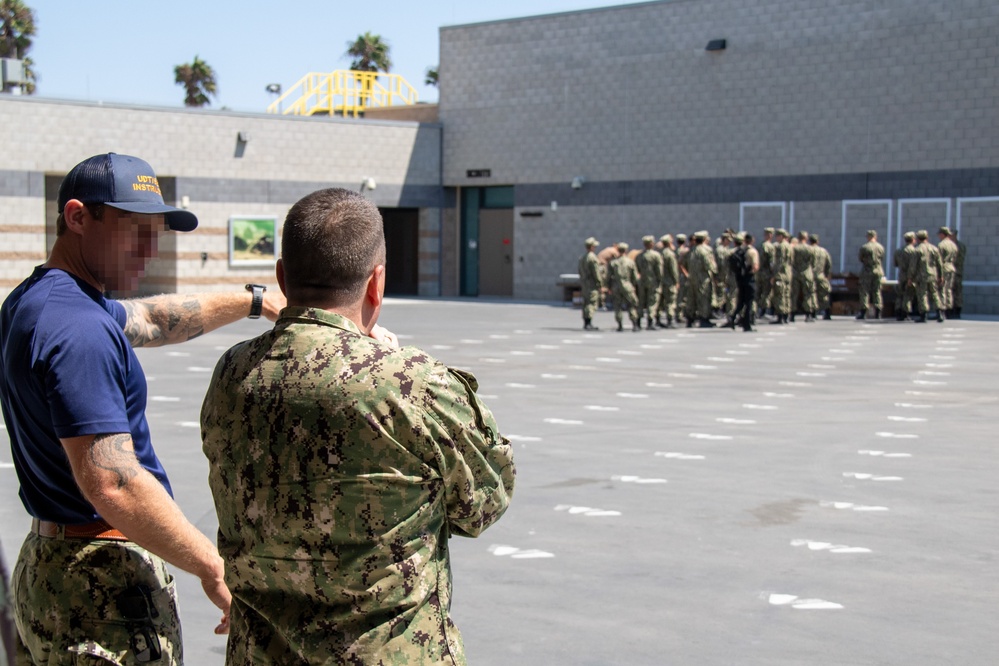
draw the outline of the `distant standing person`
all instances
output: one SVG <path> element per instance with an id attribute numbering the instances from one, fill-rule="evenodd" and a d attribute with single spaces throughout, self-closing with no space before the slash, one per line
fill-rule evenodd
<path id="1" fill-rule="evenodd" d="M 584 330 L 599 330 L 592 322 L 594 315 L 600 304 L 601 291 L 603 284 L 599 261 L 594 250 L 600 243 L 593 237 L 588 237 L 585 242 L 586 251 L 580 258 L 578 264 L 578 272 L 580 277 L 582 305 L 582 313 L 584 324 Z"/>
<path id="2" fill-rule="evenodd" d="M 896 321 L 906 321 L 910 312 L 914 312 L 914 289 L 908 278 L 911 261 L 918 260 L 915 256 L 918 252 L 915 248 L 915 233 L 910 231 L 903 234 L 903 244 L 896 252 L 893 257 L 893 262 L 897 270 L 897 280 L 895 306 Z"/>
<path id="3" fill-rule="evenodd" d="M 914 259 L 909 266 L 908 281 L 914 289 L 917 309 L 919 315 L 916 321 L 920 323 L 926 322 L 928 313 L 931 309 L 936 311 L 935 320 L 942 323 L 944 318 L 939 309 L 940 304 L 936 289 L 942 267 L 939 253 L 935 247 L 928 242 L 928 232 L 920 229 L 916 234 L 917 243 L 916 248 L 917 252 Z"/>
<path id="4" fill-rule="evenodd" d="M 954 319 L 961 319 L 963 304 L 963 287 L 964 265 L 967 252 L 967 248 L 966 244 L 959 240 L 957 230 L 951 230 L 951 238 L 958 248 L 958 252 L 955 261 L 954 285 L 953 290 L 953 297 Z"/>
<path id="5" fill-rule="evenodd" d="M 776 231 L 777 241 L 774 245 L 771 283 L 772 287 L 771 298 L 774 316 L 770 323 L 779 325 L 788 323 L 791 306 L 791 282 L 793 277 L 792 256 L 792 247 L 789 242 L 789 232 L 782 228 Z"/>
<path id="6" fill-rule="evenodd" d="M 756 275 L 756 299 L 758 307 L 758 315 L 762 317 L 772 313 L 771 295 L 772 289 L 773 266 L 775 246 L 773 239 L 776 230 L 772 227 L 765 227 L 764 235 L 760 250 L 760 269 Z"/>
<path id="7" fill-rule="evenodd" d="M 687 323 L 687 328 L 692 327 L 694 318 L 697 318 L 700 328 L 712 328 L 716 326 L 710 319 L 712 314 L 714 277 L 717 272 L 714 255 L 710 247 L 710 237 L 707 231 L 700 231 L 694 234 L 694 241 L 695 245 L 688 260 L 689 272 L 690 297 L 693 302 L 689 307 L 692 316 Z"/>
<path id="8" fill-rule="evenodd" d="M 740 324 L 745 332 L 753 332 L 753 321 L 755 314 L 754 302 L 755 298 L 756 274 L 759 269 L 760 261 L 758 252 L 753 245 L 754 239 L 751 233 L 740 233 L 735 238 L 737 248 L 731 256 L 730 263 L 737 283 L 738 295 L 735 313 L 735 323 Z"/>
<path id="9" fill-rule="evenodd" d="M 647 329 L 652 330 L 656 328 L 654 320 L 658 315 L 663 277 L 663 258 L 661 252 L 655 249 L 655 236 L 647 235 L 642 238 L 644 249 L 635 259 L 636 267 L 639 273 L 638 312 L 640 322 L 644 315 L 647 319 Z"/>
<path id="10" fill-rule="evenodd" d="M 632 330 L 636 332 L 641 331 L 641 323 L 639 318 L 637 292 L 639 285 L 639 277 L 635 263 L 627 254 L 629 247 L 626 242 L 619 242 L 616 246 L 619 256 L 611 261 L 609 267 L 609 278 L 613 301 L 613 309 L 618 331 L 623 331 L 623 310 L 627 310 L 632 326 Z"/>
<path id="11" fill-rule="evenodd" d="M 660 316 L 657 320 L 657 325 L 664 328 L 673 328 L 677 313 L 677 295 L 680 282 L 680 276 L 676 254 L 674 248 L 672 235 L 666 234 L 660 238 L 663 245 L 662 251 L 663 261 L 663 275 L 662 294 L 660 310 Z M 666 323 L 662 324 L 661 317 L 664 313 L 666 317 Z"/>
<path id="12" fill-rule="evenodd" d="M 866 318 L 869 307 L 873 306 L 875 310 L 874 319 L 880 319 L 882 307 L 881 287 L 884 276 L 883 262 L 885 253 L 883 246 L 877 240 L 877 232 L 873 230 L 867 230 L 867 242 L 859 250 L 858 257 L 861 264 L 861 272 L 858 283 L 859 297 L 859 312 L 855 319 L 861 320 Z"/>
<path id="13" fill-rule="evenodd" d="M 218 539 L 233 600 L 226 663 L 232 666 L 255 664 L 466 664 L 461 636 L 451 619 L 452 576 L 448 542 L 452 535 L 476 537 L 504 514 L 514 490 L 514 467 L 510 443 L 501 435 L 493 415 L 477 397 L 474 376 L 446 366 L 415 347 L 399 348 L 395 337 L 378 326 L 385 284 L 385 241 L 379 209 L 361 195 L 341 189 L 324 189 L 306 196 L 291 208 L 284 223 L 276 279 L 289 301 L 272 330 L 225 351 L 215 368 L 201 412 L 203 447 L 210 464 L 209 480 L 219 521 Z"/>
<path id="14" fill-rule="evenodd" d="M 951 230 L 947 227 L 940 227 L 938 234 L 939 240 L 937 248 L 940 255 L 943 272 L 941 278 L 940 298 L 941 306 L 947 318 L 955 318 L 956 314 L 953 295 L 955 282 L 957 257 L 959 252 L 958 246 L 951 239 Z"/>
<path id="15" fill-rule="evenodd" d="M 831 320 L 831 306 L 830 299 L 831 289 L 832 261 L 829 252 L 819 244 L 820 237 L 816 234 L 810 234 L 809 239 L 815 259 L 813 266 L 815 282 L 815 301 L 818 312 L 823 312 L 823 320 Z"/>

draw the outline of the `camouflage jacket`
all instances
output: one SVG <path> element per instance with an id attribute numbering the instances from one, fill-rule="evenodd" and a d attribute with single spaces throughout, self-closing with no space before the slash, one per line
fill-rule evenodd
<path id="1" fill-rule="evenodd" d="M 465 664 L 461 636 L 450 619 L 451 577 L 448 544 L 450 533 L 475 537 L 504 514 L 513 491 L 514 467 L 509 442 L 499 434 L 493 415 L 477 398 L 472 375 L 448 368 L 415 347 L 395 349 L 362 335 L 353 323 L 340 315 L 313 308 L 287 307 L 271 331 L 229 349 L 218 362 L 201 412 L 203 447 L 210 464 L 209 479 L 219 520 L 218 545 L 226 564 L 226 582 L 233 595 L 227 663 Z"/>
<path id="2" fill-rule="evenodd" d="M 641 285 L 646 288 L 655 289 L 659 287 L 663 280 L 664 263 L 662 255 L 658 250 L 652 249 L 646 249 L 635 258 L 636 267 L 639 273 L 639 280 Z"/>
<path id="3" fill-rule="evenodd" d="M 578 264 L 578 272 L 580 279 L 582 292 L 587 292 L 600 289 L 603 285 L 603 279 L 600 268 L 599 260 L 594 252 L 590 251 L 580 257 Z"/>

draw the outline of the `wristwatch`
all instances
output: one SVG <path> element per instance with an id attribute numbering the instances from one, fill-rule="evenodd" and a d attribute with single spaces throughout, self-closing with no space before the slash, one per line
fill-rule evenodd
<path id="1" fill-rule="evenodd" d="M 259 318 L 262 312 L 263 294 L 266 290 L 266 286 L 258 284 L 246 284 L 245 289 L 253 294 L 251 295 L 253 296 L 249 318 L 254 319 Z"/>

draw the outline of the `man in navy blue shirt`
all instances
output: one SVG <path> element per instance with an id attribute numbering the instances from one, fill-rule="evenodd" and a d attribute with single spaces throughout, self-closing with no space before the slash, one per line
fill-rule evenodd
<path id="1" fill-rule="evenodd" d="M 156 255 L 157 237 L 165 231 L 192 231 L 198 224 L 192 212 L 165 206 L 152 168 L 141 159 L 112 153 L 91 157 L 73 168 L 60 187 L 57 238 L 47 262 L 13 291 L 0 309 L 0 398 L 20 486 L 19 496 L 33 520 L 13 573 L 12 590 L 20 663 L 71 663 L 82 654 L 114 663 L 153 662 L 178 665 L 184 661 L 173 581 L 163 561 L 198 576 L 206 594 L 224 615 L 215 632 L 226 633 L 230 598 L 223 579 L 223 563 L 214 544 L 184 517 L 174 500 L 168 478 L 153 449 L 145 416 L 146 380 L 132 348 L 183 342 L 249 315 L 275 320 L 285 300 L 256 284 L 239 293 L 165 295 L 118 302 L 104 296 L 107 291 L 134 291 L 149 259 Z"/>

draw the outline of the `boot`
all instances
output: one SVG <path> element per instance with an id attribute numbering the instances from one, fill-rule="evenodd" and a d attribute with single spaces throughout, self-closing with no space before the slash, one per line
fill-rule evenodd
<path id="1" fill-rule="evenodd" d="M 866 317 L 866 309 L 862 309 L 856 316 L 856 320 L 864 320 Z"/>
<path id="2" fill-rule="evenodd" d="M 655 322 L 656 327 L 659 328 L 663 328 L 667 327 L 662 323 L 661 316 L 657 316 Z"/>
<path id="3" fill-rule="evenodd" d="M 881 319 L 881 308 L 875 308 L 875 313 L 874 317 L 877 321 Z"/>
<path id="4" fill-rule="evenodd" d="M 955 315 L 954 316 L 955 319 L 961 319 L 962 309 L 961 307 L 955 307 L 954 310 Z"/>
<path id="5" fill-rule="evenodd" d="M 593 331 L 599 330 L 599 328 L 593 325 L 591 319 L 584 319 L 584 330 L 588 330 Z"/>
<path id="6" fill-rule="evenodd" d="M 721 327 L 726 328 L 730 328 L 734 330 L 736 326 L 736 323 L 734 317 L 730 316 L 727 319 L 726 323 Z"/>
<path id="7" fill-rule="evenodd" d="M 617 327 L 616 331 L 621 332 L 623 331 L 623 325 L 621 321 L 618 321 Z"/>
<path id="8" fill-rule="evenodd" d="M 936 321 L 939 323 L 943 323 L 944 321 L 944 316 L 942 312 L 938 310 L 937 313 L 936 317 Z"/>
<path id="9" fill-rule="evenodd" d="M 686 322 L 686 328 L 692 328 L 693 326 L 693 318 L 688 318 Z"/>
<path id="10" fill-rule="evenodd" d="M 815 321 L 815 314 L 810 312 L 806 314 L 805 323 L 814 323 Z"/>
<path id="11" fill-rule="evenodd" d="M 790 315 L 790 323 L 795 323 L 795 313 L 792 312 Z"/>
<path id="12" fill-rule="evenodd" d="M 785 315 L 775 314 L 773 318 L 771 319 L 770 324 L 773 325 L 780 325 L 784 324 L 784 319 Z"/>
<path id="13" fill-rule="evenodd" d="M 824 311 L 823 320 L 830 320 L 832 319 L 831 314 L 831 309 L 827 307 Z"/>
<path id="14" fill-rule="evenodd" d="M 925 323 L 927 319 L 926 317 L 926 313 L 920 313 L 916 319 L 915 320 L 916 323 Z"/>
<path id="15" fill-rule="evenodd" d="M 671 329 L 675 328 L 673 321 L 673 317 L 672 316 L 668 316 L 667 321 L 667 323 L 665 327 L 667 329 Z"/>
<path id="16" fill-rule="evenodd" d="M 635 332 L 639 332 L 642 330 L 641 321 L 640 319 L 634 319 L 636 320 L 632 320 L 632 331 Z"/>
<path id="17" fill-rule="evenodd" d="M 900 322 L 905 321 L 906 317 L 906 316 L 903 310 L 899 309 L 896 314 L 896 321 Z"/>
<path id="18" fill-rule="evenodd" d="M 647 324 L 646 328 L 649 330 L 654 330 L 656 327 L 652 317 L 650 316 L 651 317 L 647 317 Z"/>
<path id="19" fill-rule="evenodd" d="M 706 318 L 701 318 L 699 325 L 700 328 L 713 328 L 717 326 L 714 322 L 710 321 L 710 319 Z"/>

